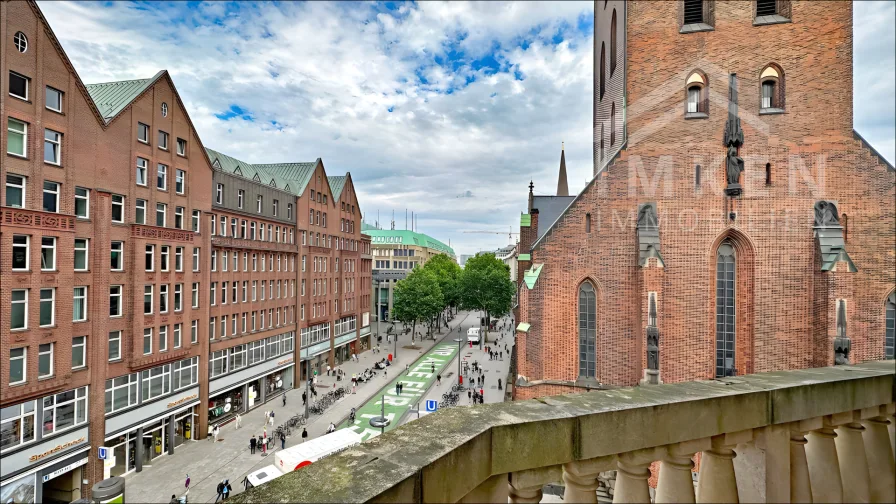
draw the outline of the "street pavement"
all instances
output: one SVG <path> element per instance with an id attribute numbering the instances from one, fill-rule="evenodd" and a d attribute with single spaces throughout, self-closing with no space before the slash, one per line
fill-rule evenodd
<path id="1" fill-rule="evenodd" d="M 258 453 L 251 455 L 249 449 L 249 439 L 262 433 L 266 410 L 274 410 L 276 419 L 274 427 L 267 426 L 268 434 L 296 413 L 303 413 L 302 392 L 306 389 L 301 386 L 287 392 L 287 404 L 283 408 L 280 396 L 242 415 L 242 427 L 236 430 L 235 421 L 222 425 L 217 444 L 211 440 L 190 441 L 175 449 L 175 454 L 154 460 L 152 465 L 144 465 L 143 472 L 126 475 L 126 493 L 128 502 L 167 502 L 172 495 L 183 496 L 186 475 L 190 474 L 191 484 L 189 495 L 189 502 L 215 502 L 216 486 L 221 480 L 228 479 L 235 494 L 243 490 L 242 481 L 246 475 L 274 462 L 272 454 L 280 448 L 279 444 L 264 457 Z M 325 434 L 326 429 L 331 422 L 338 425 L 346 420 L 352 407 L 359 408 L 373 397 L 379 397 L 387 385 L 394 387 L 393 379 L 408 365 L 412 364 L 439 342 L 446 332 L 443 328 L 434 340 L 416 338 L 415 344 L 420 349 L 403 347 L 411 345 L 410 334 L 399 336 L 396 356 L 385 379 L 381 370 L 376 379 L 357 387 L 355 394 L 351 394 L 329 408 L 320 416 L 312 415 L 305 427 L 308 431 L 310 440 Z M 337 385 L 350 384 L 352 374 L 361 372 L 394 351 L 394 344 L 386 344 L 385 330 L 389 324 L 382 323 L 380 328 L 383 339 L 380 354 L 369 350 L 359 355 L 359 362 L 347 362 L 338 367 L 344 371 L 347 378 Z M 451 334 L 457 334 L 456 327 L 463 323 L 462 335 L 466 338 L 466 328 L 479 324 L 477 316 L 471 316 L 461 311 L 449 324 Z M 319 376 L 317 386 L 319 396 L 335 387 L 335 377 Z M 301 427 L 286 440 L 286 448 L 301 442 Z M 400 330 L 400 324 L 396 324 L 396 330 Z"/>

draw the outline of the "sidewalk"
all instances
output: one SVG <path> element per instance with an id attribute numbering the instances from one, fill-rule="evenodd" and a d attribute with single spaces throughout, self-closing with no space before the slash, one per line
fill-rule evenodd
<path id="1" fill-rule="evenodd" d="M 305 390 L 302 382 L 298 388 L 287 391 L 287 403 L 283 408 L 280 395 L 242 416 L 242 429 L 235 429 L 235 421 L 222 426 L 217 444 L 211 440 L 191 441 L 175 449 L 175 454 L 155 460 L 152 465 L 144 465 L 144 471 L 126 476 L 126 491 L 128 502 L 167 502 L 172 495 L 183 496 L 186 473 L 191 477 L 190 502 L 214 502 L 216 495 L 216 486 L 222 479 L 229 479 L 234 494 L 243 491 L 242 480 L 248 474 L 274 462 L 272 453 L 279 449 L 279 445 L 265 457 L 249 454 L 249 437 L 261 434 L 264 426 L 264 410 L 272 410 L 276 413 L 274 426 L 267 425 L 268 434 L 296 413 L 304 413 L 302 394 Z M 356 388 L 356 392 L 330 407 L 320 416 L 313 415 L 305 426 L 311 439 L 322 436 L 331 421 L 338 425 L 346 419 L 352 407 L 358 408 L 376 394 L 390 380 L 376 379 Z M 447 333 L 443 330 L 434 340 L 414 341 L 420 349 L 407 349 L 402 347 L 410 345 L 410 334 L 399 336 L 397 354 L 390 369 L 399 370 L 412 363 L 437 343 Z M 383 324 L 382 353 L 374 354 L 369 350 L 359 355 L 359 362 L 346 362 L 339 366 L 346 374 L 348 380 L 338 381 L 338 386 L 351 384 L 351 374 L 361 372 L 393 351 L 394 344 L 386 345 L 385 328 L 387 324 Z M 320 397 L 336 383 L 335 377 L 318 377 L 317 389 Z M 286 440 L 286 446 L 290 447 L 301 442 L 301 428 Z M 450 324 L 451 331 L 467 318 L 467 312 L 460 312 Z"/>

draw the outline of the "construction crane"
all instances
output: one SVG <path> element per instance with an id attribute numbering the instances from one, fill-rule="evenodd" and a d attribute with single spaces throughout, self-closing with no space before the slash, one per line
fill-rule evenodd
<path id="1" fill-rule="evenodd" d="M 464 233 L 469 234 L 505 234 L 505 232 L 501 231 L 473 230 L 475 231 L 464 231 Z M 513 240 L 513 235 L 518 235 L 521 233 L 517 232 L 510 231 L 507 232 L 509 240 Z"/>

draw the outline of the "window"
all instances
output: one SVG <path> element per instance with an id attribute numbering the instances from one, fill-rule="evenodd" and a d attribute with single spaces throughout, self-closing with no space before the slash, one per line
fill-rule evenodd
<path id="1" fill-rule="evenodd" d="M 187 144 L 186 140 L 179 138 L 177 138 L 177 154 L 181 156 L 186 156 L 186 150 Z"/>
<path id="2" fill-rule="evenodd" d="M 147 244 L 145 247 L 145 271 L 154 271 L 154 259 L 155 245 L 151 244 Z"/>
<path id="3" fill-rule="evenodd" d="M 885 349 L 884 354 L 885 359 L 894 359 L 894 345 L 896 345 L 896 292 L 891 292 L 887 299 L 885 309 L 885 332 L 884 345 Z"/>
<path id="4" fill-rule="evenodd" d="M 146 225 L 146 201 L 141 199 L 137 199 L 135 205 L 135 223 Z"/>
<path id="5" fill-rule="evenodd" d="M 12 264 L 12 271 L 26 271 L 29 269 L 30 257 L 30 236 L 26 235 L 13 235 Z"/>
<path id="6" fill-rule="evenodd" d="M 167 117 L 168 113 L 168 107 L 167 103 L 163 102 L 161 105 L 161 113 L 163 117 Z"/>
<path id="7" fill-rule="evenodd" d="M 756 17 L 763 16 L 769 16 L 779 14 L 777 7 L 778 0 L 756 0 Z"/>
<path id="8" fill-rule="evenodd" d="M 716 377 L 734 376 L 736 372 L 735 367 L 735 329 L 736 325 L 735 284 L 736 278 L 735 274 L 736 260 L 735 250 L 731 241 L 725 241 L 719 247 L 717 252 L 716 275 Z"/>
<path id="9" fill-rule="evenodd" d="M 176 312 L 180 312 L 183 310 L 182 303 L 182 296 L 183 284 L 175 284 L 174 289 L 174 299 L 173 310 Z"/>
<path id="10" fill-rule="evenodd" d="M 6 179 L 6 206 L 18 208 L 24 208 L 25 194 L 25 178 L 17 175 L 7 174 Z"/>
<path id="11" fill-rule="evenodd" d="M 617 18 L 616 11 L 614 8 L 612 12 L 610 31 L 610 76 L 612 77 L 616 67 L 617 57 Z"/>
<path id="12" fill-rule="evenodd" d="M 184 208 L 179 206 L 175 208 L 175 218 L 174 227 L 177 229 L 183 229 L 183 220 Z"/>
<path id="13" fill-rule="evenodd" d="M 124 223 L 124 196 L 118 195 L 111 195 L 111 218 L 112 222 L 117 223 Z"/>
<path id="14" fill-rule="evenodd" d="M 56 270 L 56 237 L 42 237 L 41 252 L 41 271 L 52 271 Z"/>
<path id="15" fill-rule="evenodd" d="M 194 272 L 199 272 L 199 268 L 200 248 L 195 247 L 193 248 L 192 257 L 192 267 Z"/>
<path id="16" fill-rule="evenodd" d="M 159 130 L 158 138 L 159 148 L 164 150 L 168 150 L 168 137 L 169 137 L 168 133 L 163 131 Z"/>
<path id="17" fill-rule="evenodd" d="M 138 157 L 136 163 L 136 184 L 144 186 L 148 185 L 147 184 L 147 170 L 148 162 L 146 159 Z"/>
<path id="18" fill-rule="evenodd" d="M 176 169 L 176 184 L 175 189 L 177 194 L 185 194 L 185 177 L 186 175 L 184 170 Z"/>
<path id="19" fill-rule="evenodd" d="M 231 236 L 235 238 L 238 236 L 238 219 L 234 218 L 231 218 Z M 235 267 L 234 270 L 236 269 Z"/>
<path id="20" fill-rule="evenodd" d="M 87 386 L 43 398 L 43 412 L 42 421 L 44 438 L 49 435 L 87 422 Z"/>
<path id="21" fill-rule="evenodd" d="M 170 374 L 171 366 L 167 364 L 166 365 L 158 366 L 149 370 L 145 370 L 141 372 L 142 394 L 143 401 L 149 400 L 167 394 L 171 392 Z"/>
<path id="22" fill-rule="evenodd" d="M 35 439 L 34 433 L 36 413 L 35 409 L 36 401 L 32 400 L 17 405 L 5 407 L 0 410 L 0 451 L 22 444 L 30 442 Z M 18 358 L 19 353 L 24 354 L 24 347 L 10 351 L 15 354 L 16 369 L 11 369 L 11 376 L 21 370 L 22 382 L 24 379 L 24 360 Z M 10 384 L 16 383 L 11 379 Z"/>
<path id="23" fill-rule="evenodd" d="M 15 289 L 11 291 L 10 330 L 27 329 L 28 313 L 28 289 Z"/>
<path id="24" fill-rule="evenodd" d="M 223 204 L 223 196 L 224 188 L 223 184 L 217 184 L 216 187 L 216 196 L 215 200 L 216 204 Z"/>
<path id="25" fill-rule="evenodd" d="M 26 157 L 27 136 L 27 123 L 10 118 L 7 121 L 8 126 L 7 149 L 7 153 L 22 157 Z M 6 181 L 9 182 L 9 174 Z M 19 203 L 18 207 L 21 207 L 21 203 Z"/>
<path id="26" fill-rule="evenodd" d="M 45 129 L 44 152 L 44 162 L 56 165 L 61 165 L 61 150 L 62 134 L 58 132 L 49 129 Z"/>
<path id="27" fill-rule="evenodd" d="M 122 299 L 123 285 L 111 285 L 109 289 L 110 306 L 109 315 L 111 317 L 118 317 L 122 316 Z"/>
<path id="28" fill-rule="evenodd" d="M 162 203 L 157 203 L 156 220 L 156 226 L 161 227 L 166 227 L 166 215 L 167 205 Z"/>
<path id="29" fill-rule="evenodd" d="M 111 361 L 119 360 L 121 357 L 121 331 L 110 331 L 108 337 L 108 360 Z"/>
<path id="30" fill-rule="evenodd" d="M 63 92 L 49 86 L 46 86 L 45 91 L 45 107 L 50 110 L 57 112 L 62 112 L 62 100 Z"/>
<path id="31" fill-rule="evenodd" d="M 131 374 L 112 379 L 107 379 L 105 385 L 105 413 L 111 413 L 125 409 L 138 403 L 138 373 L 131 373 Z"/>
<path id="32" fill-rule="evenodd" d="M 610 144 L 612 147 L 615 143 L 615 131 L 616 133 L 615 123 L 616 115 L 615 102 L 611 103 L 610 129 L 611 127 L 610 136 Z"/>
<path id="33" fill-rule="evenodd" d="M 683 5 L 683 23 L 686 25 L 704 23 L 704 11 L 703 0 L 684 0 Z"/>
<path id="34" fill-rule="evenodd" d="M 78 322 L 87 320 L 87 286 L 81 286 L 79 287 L 74 287 L 73 300 L 73 321 Z"/>
<path id="35" fill-rule="evenodd" d="M 761 94 L 760 113 L 782 113 L 785 106 L 784 103 L 784 74 L 782 69 L 773 63 L 764 68 L 760 75 L 761 89 Z"/>
<path id="36" fill-rule="evenodd" d="M 59 210 L 59 200 L 60 186 L 58 183 L 45 181 L 43 184 L 43 211 L 57 213 Z"/>
<path id="37" fill-rule="evenodd" d="M 199 232 L 199 228 L 201 211 L 199 210 L 193 210 L 192 213 L 192 231 L 197 233 Z"/>
<path id="38" fill-rule="evenodd" d="M 216 298 L 217 282 L 211 282 L 210 289 L 210 305 L 214 306 L 215 304 L 216 306 Z"/>
<path id="39" fill-rule="evenodd" d="M 216 318 L 212 317 L 209 320 L 209 332 L 208 332 L 210 341 L 215 339 L 215 319 Z"/>
<path id="40" fill-rule="evenodd" d="M 292 212 L 293 208 L 292 204 L 287 204 L 287 219 L 292 219 Z"/>
<path id="41" fill-rule="evenodd" d="M 53 375 L 54 367 L 54 343 L 39 344 L 38 367 L 38 378 L 45 378 Z"/>
<path id="42" fill-rule="evenodd" d="M 605 74 L 606 62 L 605 45 L 602 41 L 600 55 L 599 82 L 599 100 L 602 100 L 605 93 L 605 82 L 606 78 Z"/>
<path id="43" fill-rule="evenodd" d="M 257 213 L 262 213 L 263 205 L 263 199 L 262 195 L 257 195 Z"/>
<path id="44" fill-rule="evenodd" d="M 123 242 L 117 241 L 112 241 L 110 249 L 111 254 L 110 261 L 110 269 L 113 271 L 119 271 L 123 270 Z"/>
<path id="45" fill-rule="evenodd" d="M 80 336 L 78 337 L 74 337 L 72 343 L 72 369 L 77 369 L 86 367 L 86 336 Z"/>
<path id="46" fill-rule="evenodd" d="M 153 314 L 153 285 L 144 285 L 144 314 L 149 315 Z"/>
<path id="47" fill-rule="evenodd" d="M 159 287 L 159 313 L 163 314 L 168 312 L 168 293 L 169 289 L 167 284 L 160 284 Z"/>
<path id="48" fill-rule="evenodd" d="M 159 163 L 157 166 L 157 188 L 163 190 L 167 190 L 167 166 L 163 164 Z"/>
<path id="49" fill-rule="evenodd" d="M 173 363 L 172 379 L 173 383 L 172 390 L 177 390 L 195 385 L 198 381 L 198 357 L 192 357 Z"/>
<path id="50" fill-rule="evenodd" d="M 225 216 L 221 216 L 220 218 L 219 233 L 222 237 L 226 236 L 226 220 L 227 220 Z"/>
<path id="51" fill-rule="evenodd" d="M 159 337 L 159 352 L 166 352 L 168 349 L 168 326 L 164 326 L 159 327 L 158 335 Z"/>
<path id="52" fill-rule="evenodd" d="M 74 244 L 74 271 L 88 271 L 88 239 L 75 239 Z"/>
<path id="53" fill-rule="evenodd" d="M 707 81 L 705 76 L 700 71 L 691 73 L 686 82 L 687 97 L 686 106 L 686 117 L 704 117 L 708 110 L 708 100 Z"/>
<path id="54" fill-rule="evenodd" d="M 592 221 L 590 212 L 589 214 L 588 212 L 585 217 L 585 232 L 587 233 L 591 233 L 591 225 Z"/>
<path id="55" fill-rule="evenodd" d="M 152 353 L 152 346 L 153 328 L 145 328 L 143 338 L 143 354 L 148 355 Z"/>
<path id="56" fill-rule="evenodd" d="M 278 209 L 279 201 L 276 199 L 274 199 L 273 202 L 273 215 L 276 216 L 278 215 Z"/>
<path id="57" fill-rule="evenodd" d="M 75 215 L 79 218 L 89 218 L 89 190 L 84 188 L 76 187 L 75 190 Z"/>
<path id="58" fill-rule="evenodd" d="M 22 53 L 26 52 L 28 47 L 27 37 L 20 31 L 14 35 L 14 44 L 17 50 Z"/>
<path id="59" fill-rule="evenodd" d="M 149 126 L 145 124 L 138 122 L 137 135 L 137 140 L 143 143 L 148 143 L 149 141 L 148 136 L 149 138 Z"/>
<path id="60" fill-rule="evenodd" d="M 14 97 L 24 100 L 29 100 L 29 87 L 30 79 L 20 74 L 10 71 L 9 74 L 9 94 Z"/>
<path id="61" fill-rule="evenodd" d="M 765 170 L 765 183 L 766 187 L 771 185 L 771 167 L 770 163 L 766 163 Z"/>
<path id="62" fill-rule="evenodd" d="M 191 343 L 195 345 L 198 341 L 198 320 L 193 320 L 191 323 Z"/>

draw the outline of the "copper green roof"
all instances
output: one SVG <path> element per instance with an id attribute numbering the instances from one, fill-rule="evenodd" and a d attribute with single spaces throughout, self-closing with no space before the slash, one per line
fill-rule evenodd
<path id="1" fill-rule="evenodd" d="M 107 124 L 142 93 L 159 79 L 163 75 L 164 69 L 151 78 L 93 84 L 87 84 L 86 87 L 91 97 Z"/>
<path id="2" fill-rule="evenodd" d="M 520 225 L 522 227 L 530 227 L 531 225 L 531 215 L 529 214 L 521 214 Z"/>
<path id="3" fill-rule="evenodd" d="M 338 200 L 344 187 L 346 180 L 346 176 L 329 176 L 327 177 L 334 202 Z"/>
<path id="4" fill-rule="evenodd" d="M 531 327 L 529 323 L 522 322 L 517 326 L 516 330 L 522 332 L 528 332 L 530 328 Z"/>
<path id="5" fill-rule="evenodd" d="M 262 164 L 252 164 L 211 149 L 206 148 L 207 154 L 214 168 L 228 173 L 232 173 L 248 179 L 286 191 L 296 195 L 301 195 L 310 179 L 317 161 L 312 162 Z"/>
<path id="6" fill-rule="evenodd" d="M 412 245 L 424 247 L 436 250 L 445 253 L 454 259 L 455 253 L 453 249 L 447 245 L 427 235 L 407 230 L 400 230 L 362 229 L 362 233 L 371 236 L 372 245 Z"/>
<path id="7" fill-rule="evenodd" d="M 535 284 L 538 279 L 543 268 L 543 264 L 534 264 L 533 267 L 525 271 L 524 276 L 524 281 L 529 289 L 533 289 Z"/>
<path id="8" fill-rule="evenodd" d="M 531 255 L 527 253 L 523 254 L 519 254 L 518 257 L 518 261 L 530 261 L 531 259 Z"/>

